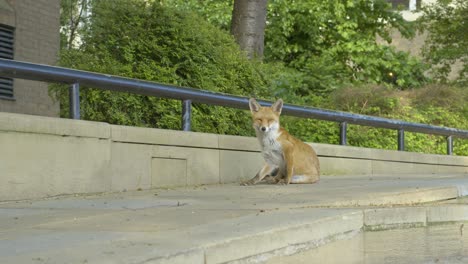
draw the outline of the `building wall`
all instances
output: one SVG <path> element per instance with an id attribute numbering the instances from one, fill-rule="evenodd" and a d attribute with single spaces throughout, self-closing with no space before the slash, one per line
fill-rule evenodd
<path id="1" fill-rule="evenodd" d="M 14 59 L 16 60 L 51 65 L 56 63 L 60 46 L 60 36 L 59 32 L 60 26 L 60 0 L 0 0 L 0 24 L 11 26 L 15 28 Z M 14 98 L 10 99 L 0 98 L 0 112 L 9 112 L 48 116 L 59 116 L 59 104 L 53 101 L 48 92 L 48 85 L 45 83 L 15 79 L 13 88 L 14 90 Z"/>

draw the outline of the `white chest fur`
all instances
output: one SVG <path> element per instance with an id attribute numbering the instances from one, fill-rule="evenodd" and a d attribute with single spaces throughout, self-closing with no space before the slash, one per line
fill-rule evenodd
<path id="1" fill-rule="evenodd" d="M 284 163 L 283 153 L 281 145 L 277 139 L 280 134 L 276 131 L 271 131 L 258 136 L 259 141 L 262 148 L 262 155 L 267 163 L 276 167 L 283 167 Z"/>

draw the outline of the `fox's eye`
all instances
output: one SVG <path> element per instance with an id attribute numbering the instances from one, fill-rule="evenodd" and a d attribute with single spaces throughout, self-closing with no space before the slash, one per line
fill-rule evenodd
<path id="1" fill-rule="evenodd" d="M 260 122 L 261 124 L 262 120 L 260 119 L 256 119 L 256 122 Z"/>

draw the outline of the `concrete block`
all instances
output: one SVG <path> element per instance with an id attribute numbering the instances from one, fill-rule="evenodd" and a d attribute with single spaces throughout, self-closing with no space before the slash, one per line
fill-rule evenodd
<path id="1" fill-rule="evenodd" d="M 300 218 L 289 216 L 290 219 L 284 219 L 284 215 L 276 214 L 271 215 L 272 219 L 261 219 L 264 217 L 258 217 L 258 221 L 262 222 L 265 227 L 261 228 L 247 227 L 254 229 L 248 234 L 244 231 L 237 233 L 233 230 L 234 237 L 205 249 L 206 263 L 222 263 L 252 256 L 295 245 L 307 243 L 316 244 L 320 244 L 325 240 L 330 238 L 347 232 L 360 230 L 362 226 L 362 212 L 353 212 L 340 214 L 319 219 L 314 219 L 318 215 L 310 216 L 309 221 L 302 221 L 295 223 L 291 219 Z M 283 224 L 275 223 L 281 220 Z M 300 217 L 305 216 L 301 212 Z M 264 228 L 266 231 L 259 231 Z M 236 226 L 231 229 L 236 229 Z"/>
<path id="2" fill-rule="evenodd" d="M 468 156 L 462 156 L 444 155 L 434 155 L 437 159 L 438 164 L 443 165 L 454 165 L 463 167 L 467 168 L 468 166 Z"/>
<path id="3" fill-rule="evenodd" d="M 213 134 L 180 131 L 172 130 L 154 129 L 137 127 L 121 126 L 115 126 L 111 126 L 112 134 L 112 140 L 118 142 L 127 142 L 151 144 L 191 147 L 218 148 L 218 135 Z"/>
<path id="4" fill-rule="evenodd" d="M 422 189 L 418 188 L 414 188 L 413 191 L 409 190 L 404 192 L 394 193 L 380 193 L 371 195 L 365 199 L 354 201 L 349 201 L 350 204 L 354 204 L 364 206 L 376 206 L 399 205 L 410 205 L 438 201 L 451 199 L 456 198 L 459 196 L 457 187 L 440 187 L 438 188 L 426 188 Z"/>
<path id="5" fill-rule="evenodd" d="M 434 155 L 437 159 L 437 163 L 439 164 L 439 168 L 438 172 L 441 173 L 468 173 L 468 156 L 463 156 L 443 155 Z"/>
<path id="6" fill-rule="evenodd" d="M 0 201 L 45 197 L 63 194 L 101 192 L 110 191 L 109 163 L 110 159 L 110 140 L 104 139 L 77 137 L 62 137 L 51 135 L 8 132 L 0 132 L 0 170 L 1 174 L 0 181 Z"/>
<path id="7" fill-rule="evenodd" d="M 214 184 L 220 184 L 220 159 L 219 151 L 216 149 L 192 148 L 186 147 L 164 146 L 156 146 L 153 146 L 152 158 L 166 159 L 164 160 L 154 161 L 152 168 L 152 178 L 159 178 L 165 175 L 170 175 L 171 171 L 173 171 L 168 164 L 161 167 L 157 167 L 158 163 L 160 166 L 164 161 L 168 161 L 175 166 L 174 162 L 169 161 L 173 159 L 185 160 L 187 169 L 186 174 L 187 179 L 186 182 L 187 185 Z M 172 179 L 160 179 L 156 182 L 163 182 L 172 185 L 172 184 L 179 185 L 180 176 Z M 153 187 L 164 187 L 162 186 L 156 186 L 153 182 Z M 170 171 L 163 171 L 166 167 Z M 181 165 L 181 163 L 177 163 L 177 165 Z"/>
<path id="8" fill-rule="evenodd" d="M 468 174 L 468 166 L 447 165 L 439 165 L 438 164 L 436 173 L 443 174 Z"/>
<path id="9" fill-rule="evenodd" d="M 410 153 L 412 156 L 410 161 L 415 162 L 413 163 L 430 164 L 438 164 L 439 158 L 440 155 L 428 154 L 419 153 L 411 152 L 407 152 Z"/>
<path id="10" fill-rule="evenodd" d="M 371 149 L 371 158 L 375 160 L 386 161 L 408 162 L 412 162 L 415 153 L 402 151 L 390 150 L 375 149 Z"/>
<path id="11" fill-rule="evenodd" d="M 25 115 L 0 112 L 0 131 L 22 132 L 26 133 L 47 134 L 65 136 L 73 136 L 82 137 L 101 138 L 106 139 L 110 138 L 110 128 L 109 124 L 105 123 L 85 121 L 79 120 L 63 119 L 48 117 Z"/>
<path id="12" fill-rule="evenodd" d="M 348 146 L 334 145 L 328 144 L 308 143 L 313 147 L 316 152 L 318 156 L 329 157 L 355 158 L 360 159 L 372 159 L 372 149 L 368 148 L 363 148 Z"/>
<path id="13" fill-rule="evenodd" d="M 152 186 L 157 187 L 167 187 L 186 186 L 188 185 L 187 170 L 187 159 L 167 158 L 152 158 L 151 166 L 152 174 Z"/>
<path id="14" fill-rule="evenodd" d="M 442 155 L 426 154 L 410 152 L 379 150 L 373 150 L 373 158 L 380 161 L 389 161 L 400 162 L 398 167 L 403 169 L 398 173 L 407 173 L 411 174 L 416 173 L 465 173 L 468 166 L 468 157 Z M 403 164 L 413 164 L 413 167 Z M 382 173 L 378 169 L 376 173 Z M 440 167 L 441 164 L 444 167 Z"/>
<path id="15" fill-rule="evenodd" d="M 362 159 L 353 159 L 334 157 L 326 157 L 320 156 L 319 159 L 321 171 L 322 175 L 368 175 L 372 174 L 372 164 L 370 160 Z"/>
<path id="16" fill-rule="evenodd" d="M 408 208 L 387 208 L 365 209 L 364 212 L 364 228 L 367 230 L 379 230 L 393 228 L 413 226 L 426 226 L 426 209 L 421 207 L 410 207 Z"/>
<path id="17" fill-rule="evenodd" d="M 450 222 L 453 221 L 468 221 L 468 205 L 458 204 L 451 205 L 437 206 L 427 208 L 427 219 L 428 223 Z"/>
<path id="18" fill-rule="evenodd" d="M 183 252 L 172 255 L 166 257 L 156 258 L 151 258 L 148 260 L 140 263 L 155 264 L 164 264 L 168 263 L 175 264 L 185 264 L 189 263 L 194 264 L 206 264 L 203 250 L 199 249 L 201 250 L 192 250 L 188 252 Z"/>
<path id="19" fill-rule="evenodd" d="M 436 163 L 430 163 L 426 164 L 420 163 L 406 162 L 388 161 L 372 160 L 372 173 L 375 174 L 426 174 L 449 173 L 455 173 L 458 171 L 462 171 L 464 170 L 457 170 L 460 168 L 453 167 L 449 167 L 445 166 L 443 168 Z"/>
<path id="20" fill-rule="evenodd" d="M 260 153 L 256 152 L 247 152 L 224 150 L 220 150 L 220 183 L 228 183 L 239 182 L 253 178 L 256 174 L 262 167 L 264 163 L 264 161 Z"/>
<path id="21" fill-rule="evenodd" d="M 415 170 L 415 164 L 411 163 L 390 161 L 374 160 L 371 161 L 372 167 L 372 173 L 370 174 L 387 174 L 385 175 L 404 174 L 417 173 L 419 172 Z"/>
<path id="22" fill-rule="evenodd" d="M 409 172 L 409 174 L 436 174 L 439 172 L 440 166 L 435 164 L 428 164 L 414 163 L 413 170 L 412 172 Z M 445 171 L 446 173 L 449 171 Z"/>
<path id="23" fill-rule="evenodd" d="M 233 150 L 252 151 L 256 152 L 260 152 L 261 151 L 259 143 L 256 137 L 251 137 L 231 136 L 229 135 L 219 135 L 219 149 Z"/>
<path id="24" fill-rule="evenodd" d="M 145 189 L 151 188 L 151 167 L 152 145 L 112 142 L 111 149 L 111 173 L 112 181 L 111 190 L 114 191 Z"/>

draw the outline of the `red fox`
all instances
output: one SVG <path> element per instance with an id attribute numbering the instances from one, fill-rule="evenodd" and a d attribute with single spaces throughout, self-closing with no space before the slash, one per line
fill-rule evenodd
<path id="1" fill-rule="evenodd" d="M 258 172 L 254 178 L 242 183 L 244 185 L 253 185 L 263 180 L 272 183 L 282 184 L 297 183 L 316 183 L 319 179 L 319 161 L 315 151 L 311 146 L 294 137 L 287 132 L 284 128 L 280 127 L 279 119 L 284 102 L 280 99 L 274 103 L 271 107 L 262 107 L 253 97 L 249 101 L 249 105 L 252 115 L 253 125 L 262 150 L 262 155 L 266 163 L 262 169 Z"/>

